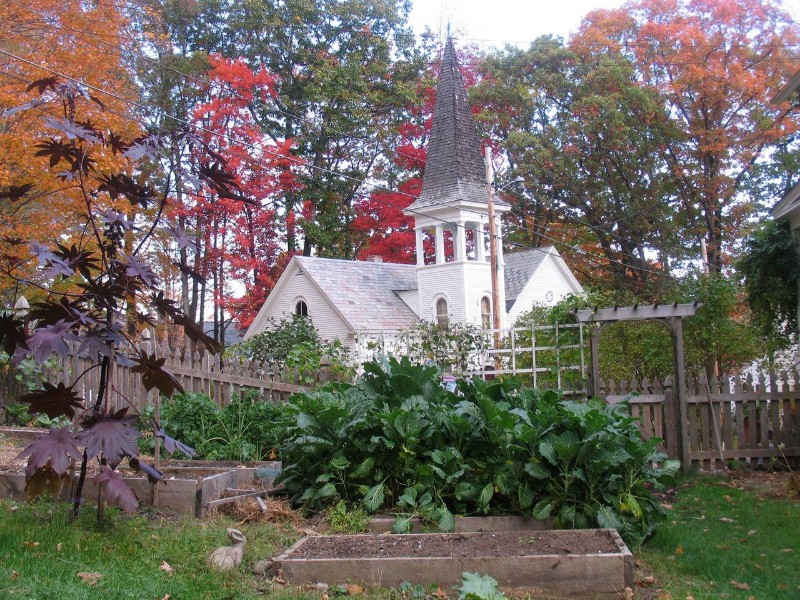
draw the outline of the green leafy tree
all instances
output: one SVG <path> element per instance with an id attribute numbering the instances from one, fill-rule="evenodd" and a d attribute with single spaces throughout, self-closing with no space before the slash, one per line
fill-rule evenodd
<path id="1" fill-rule="evenodd" d="M 280 74 L 274 103 L 252 102 L 251 110 L 265 133 L 277 140 L 295 140 L 294 154 L 302 188 L 285 193 L 282 210 L 286 218 L 288 250 L 323 256 L 353 258 L 357 253 L 358 240 L 352 237 L 351 224 L 355 217 L 354 203 L 368 192 L 366 178 L 384 182 L 394 166 L 386 151 L 394 141 L 397 127 L 406 117 L 406 108 L 420 101 L 416 95 L 416 83 L 424 66 L 406 22 L 409 6 L 398 0 L 290 0 L 278 3 L 247 0 L 226 5 L 217 47 L 211 48 L 228 57 L 243 57 L 252 64 L 261 64 L 270 72 Z"/>
<path id="2" fill-rule="evenodd" d="M 768 220 L 745 241 L 743 254 L 737 263 L 737 270 L 744 282 L 746 297 L 755 319 L 762 332 L 770 341 L 774 350 L 787 346 L 796 341 L 798 332 L 798 286 L 800 282 L 800 243 L 791 231 L 788 221 Z"/>
<path id="3" fill-rule="evenodd" d="M 636 66 L 619 51 L 588 52 L 582 47 L 566 47 L 555 38 L 541 37 L 526 50 L 508 48 L 487 57 L 482 66 L 485 79 L 474 89 L 473 98 L 483 108 L 480 117 L 505 150 L 512 171 L 525 177 L 524 193 L 507 197 L 515 206 L 512 216 L 519 228 L 510 228 L 509 239 L 528 246 L 540 246 L 557 241 L 591 283 L 609 282 L 642 295 L 660 284 L 660 275 L 668 270 L 671 258 L 679 253 L 674 220 L 670 220 L 672 191 L 666 163 L 659 151 L 663 136 L 660 98 L 656 90 L 638 85 Z M 608 259 L 603 267 L 586 263 L 584 254 L 571 251 L 571 243 Z M 660 258 L 656 264 L 650 257 Z"/>

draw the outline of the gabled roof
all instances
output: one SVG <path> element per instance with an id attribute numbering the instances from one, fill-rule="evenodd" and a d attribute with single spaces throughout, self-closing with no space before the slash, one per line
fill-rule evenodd
<path id="1" fill-rule="evenodd" d="M 383 329 L 403 329 L 413 327 L 419 323 L 419 319 L 412 309 L 399 297 L 399 292 L 417 289 L 417 277 L 415 265 L 365 261 L 357 261 L 296 256 L 293 260 L 297 261 L 300 267 L 327 297 L 354 330 Z"/>
<path id="2" fill-rule="evenodd" d="M 555 261 L 555 265 L 575 293 L 582 291 L 582 287 L 561 256 L 555 246 L 542 247 L 516 251 L 504 255 L 504 272 L 506 299 L 506 311 L 510 312 L 518 299 L 545 261 L 549 258 Z"/>
<path id="3" fill-rule="evenodd" d="M 790 190 L 783 197 L 770 211 L 772 217 L 779 220 L 782 219 L 789 219 L 791 214 L 799 210 L 800 210 L 800 184 L 797 184 Z"/>
<path id="4" fill-rule="evenodd" d="M 504 270 L 506 301 L 507 310 L 511 307 L 532 277 L 550 252 L 555 251 L 555 247 L 549 245 L 548 247 L 528 249 L 504 254 Z"/>
<path id="5" fill-rule="evenodd" d="M 448 38 L 445 47 L 436 95 L 436 100 L 421 193 L 408 210 L 412 211 L 433 206 L 456 204 L 462 202 L 487 204 L 486 168 L 476 127 L 451 38 Z M 496 200 L 497 205 L 506 205 L 500 200 Z"/>

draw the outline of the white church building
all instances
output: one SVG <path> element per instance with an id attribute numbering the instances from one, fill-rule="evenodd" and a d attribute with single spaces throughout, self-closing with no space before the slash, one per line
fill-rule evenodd
<path id="1" fill-rule="evenodd" d="M 535 304 L 551 305 L 569 294 L 581 294 L 583 289 L 553 245 L 502 254 L 501 216 L 512 208 L 501 200 L 494 201 L 494 222 L 490 228 L 486 167 L 452 41 L 447 40 L 440 74 L 422 190 L 418 198 L 404 211 L 415 220 L 417 261 L 414 265 L 295 256 L 291 260 L 246 333 L 245 340 L 265 330 L 271 319 L 296 314 L 309 316 L 323 339 L 338 339 L 357 357 L 366 339 L 390 336 L 411 329 L 422 321 L 471 323 L 482 329 L 492 328 L 494 310 L 498 309 L 501 327 L 508 327 Z M 496 236 L 499 307 L 493 306 L 489 241 L 490 230 Z"/>

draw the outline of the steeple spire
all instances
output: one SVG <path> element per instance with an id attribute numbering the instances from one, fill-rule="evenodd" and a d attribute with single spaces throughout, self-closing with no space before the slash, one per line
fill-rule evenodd
<path id="1" fill-rule="evenodd" d="M 477 131 L 468 100 L 464 83 L 458 64 L 452 40 L 448 35 L 444 51 L 435 104 L 432 129 L 423 181 L 422 192 L 411 208 L 466 202 L 486 203 L 486 172 Z"/>

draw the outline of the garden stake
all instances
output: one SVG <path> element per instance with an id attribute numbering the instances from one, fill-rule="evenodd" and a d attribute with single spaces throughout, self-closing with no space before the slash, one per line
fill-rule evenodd
<path id="1" fill-rule="evenodd" d="M 717 415 L 715 414 L 713 402 L 712 403 L 710 388 L 707 375 L 705 377 L 705 383 L 707 399 L 711 413 L 711 419 L 714 431 L 716 445 L 719 455 L 719 459 L 723 469 L 725 469 L 725 462 L 724 460 L 719 429 L 719 425 L 717 421 Z"/>

